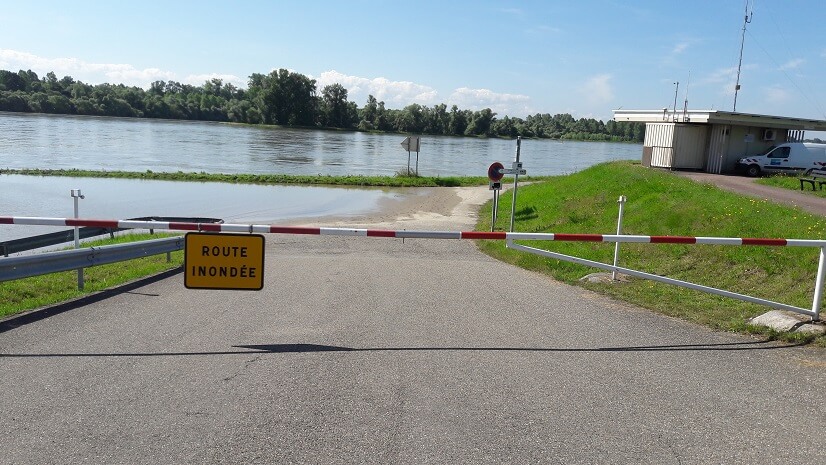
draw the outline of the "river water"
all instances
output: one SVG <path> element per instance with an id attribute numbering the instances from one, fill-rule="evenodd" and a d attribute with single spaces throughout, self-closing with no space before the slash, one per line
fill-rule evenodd
<path id="1" fill-rule="evenodd" d="M 100 170 L 317 175 L 391 175 L 408 170 L 408 154 L 400 145 L 405 135 L 261 127 L 202 122 L 0 113 L 0 168 L 70 168 Z M 402 190 L 369 190 L 295 186 L 263 186 L 77 178 L 48 178 L 4 175 L 0 177 L 0 216 L 72 216 L 70 189 L 81 188 L 87 199 L 81 200 L 80 217 L 116 219 L 138 216 L 197 216 L 218 217 L 237 222 L 271 222 L 330 215 L 343 216 L 374 211 L 382 198 L 406 195 Z M 485 176 L 490 163 L 498 161 L 509 167 L 517 150 L 515 140 L 422 136 L 418 163 L 419 173 L 426 176 Z M 572 173 L 604 161 L 640 158 L 641 146 L 637 144 L 535 140 L 522 141 L 520 158 L 529 175 L 554 175 Z M 39 228 L 0 225 L 0 241 L 42 232 Z M 416 152 L 409 156 L 411 169 L 417 167 Z"/>

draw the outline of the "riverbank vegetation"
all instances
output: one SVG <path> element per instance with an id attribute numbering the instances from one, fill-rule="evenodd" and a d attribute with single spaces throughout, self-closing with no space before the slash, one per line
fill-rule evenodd
<path id="1" fill-rule="evenodd" d="M 488 177 L 430 177 L 410 175 L 401 172 L 394 176 L 375 176 L 353 175 L 340 176 L 320 175 L 309 176 L 303 175 L 263 174 L 217 174 L 201 172 L 155 172 L 105 171 L 70 169 L 0 169 L 0 174 L 10 174 L 40 176 L 84 177 L 179 181 L 216 182 L 247 184 L 293 184 L 370 187 L 454 187 L 487 185 Z M 544 179 L 548 177 L 524 176 L 525 181 L 535 181 Z"/>
<path id="2" fill-rule="evenodd" d="M 571 175 L 555 177 L 551 181 L 519 187 L 515 231 L 531 232 L 612 234 L 616 232 L 619 195 L 627 195 L 623 223 L 624 234 L 657 235 L 820 239 L 826 238 L 826 218 L 789 207 L 724 191 L 665 172 L 647 169 L 630 162 L 615 162 L 599 165 Z M 619 266 L 755 296 L 804 308 L 812 307 L 819 251 L 813 248 L 740 246 L 621 244 Z M 507 249 L 502 241 L 480 241 L 481 249 L 494 257 L 572 284 L 576 284 L 658 312 L 728 331 L 758 332 L 794 341 L 812 341 L 814 337 L 794 333 L 780 336 L 748 324 L 750 318 L 766 312 L 770 308 L 637 278 L 626 278 L 616 283 L 579 283 L 581 277 L 601 270 Z M 613 259 L 614 243 L 525 241 L 527 245 L 610 264 Z M 509 227 L 510 195 L 500 197 L 500 214 L 495 229 L 504 230 Z M 490 230 L 491 209 L 489 203 L 480 213 L 479 230 Z M 820 336 L 816 344 L 826 347 L 826 336 Z"/>
<path id="3" fill-rule="evenodd" d="M 500 118 L 489 108 L 475 111 L 442 104 L 431 106 L 412 104 L 402 109 L 385 108 L 385 103 L 370 95 L 362 108 L 348 99 L 348 90 L 338 83 L 317 90 L 316 81 L 302 74 L 282 69 L 266 74 L 253 73 L 249 78 L 248 87 L 243 89 L 213 78 L 200 87 L 172 81 L 156 81 L 146 90 L 121 84 L 86 84 L 69 76 L 58 79 L 53 71 L 41 78 L 31 70 L 14 72 L 0 69 L 0 111 L 121 117 L 156 118 L 276 125 L 313 128 L 336 128 L 354 130 L 436 135 L 568 139 L 578 140 L 643 142 L 644 123 L 602 121 L 591 118 L 574 119 L 570 114 L 537 114 L 522 118 L 506 116 Z"/>

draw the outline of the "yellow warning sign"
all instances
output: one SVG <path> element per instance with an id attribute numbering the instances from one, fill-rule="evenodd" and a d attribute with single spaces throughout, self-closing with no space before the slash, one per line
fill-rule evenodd
<path id="1" fill-rule="evenodd" d="M 263 286 L 264 266 L 264 236 L 255 234 L 201 233 L 187 233 L 185 237 L 185 287 L 191 289 L 261 290 Z"/>

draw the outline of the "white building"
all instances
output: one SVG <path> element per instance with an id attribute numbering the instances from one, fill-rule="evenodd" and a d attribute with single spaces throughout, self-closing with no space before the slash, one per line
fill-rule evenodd
<path id="1" fill-rule="evenodd" d="M 712 173 L 725 173 L 734 171 L 738 159 L 764 153 L 772 146 L 785 142 L 803 142 L 805 130 L 826 131 L 826 120 L 810 120 L 806 119 L 710 110 L 691 110 L 675 112 L 664 110 L 614 110 L 614 121 L 646 122 L 642 159 L 643 166 L 677 169 L 702 170 Z"/>

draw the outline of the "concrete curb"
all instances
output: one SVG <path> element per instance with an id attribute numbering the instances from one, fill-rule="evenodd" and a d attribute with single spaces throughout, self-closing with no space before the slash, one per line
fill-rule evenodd
<path id="1" fill-rule="evenodd" d="M 806 316 L 792 312 L 779 310 L 773 310 L 751 319 L 750 323 L 754 325 L 767 327 L 780 332 L 795 332 L 819 335 L 826 334 L 826 325 L 822 322 L 812 322 L 810 318 Z"/>

